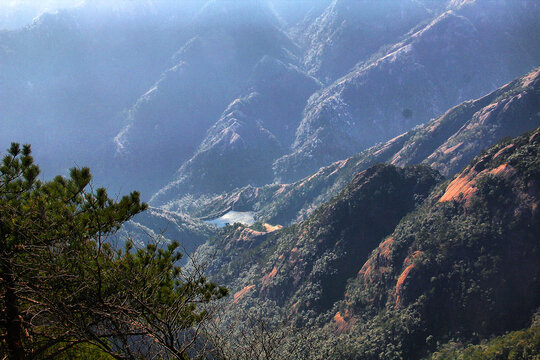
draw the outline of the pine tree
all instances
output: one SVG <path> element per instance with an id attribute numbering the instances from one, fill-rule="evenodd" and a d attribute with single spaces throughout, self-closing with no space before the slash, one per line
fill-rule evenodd
<path id="1" fill-rule="evenodd" d="M 226 295 L 228 290 L 206 280 L 198 270 L 188 273 L 177 265 L 182 255 L 178 243 L 162 244 L 152 242 L 138 249 L 127 238 L 124 249 L 116 249 L 114 238 L 116 231 L 133 216 L 147 208 L 136 191 L 116 201 L 108 197 L 106 190 L 102 188 L 93 191 L 90 185 L 91 175 L 88 168 L 72 169 L 69 178 L 59 176 L 48 182 L 38 181 L 39 167 L 34 164 L 29 145 L 12 144 L 0 167 L 0 358 L 16 359 L 35 358 L 53 358 L 74 347 L 87 344 L 118 359 L 133 359 L 150 354 L 185 359 L 196 339 L 196 327 L 210 315 L 200 307 Z"/>

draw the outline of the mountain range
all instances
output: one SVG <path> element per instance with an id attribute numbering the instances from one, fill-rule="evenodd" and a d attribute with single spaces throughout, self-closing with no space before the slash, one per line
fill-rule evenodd
<path id="1" fill-rule="evenodd" d="M 383 143 L 378 144 L 351 157 L 338 161 L 299 181 L 288 184 L 275 184 L 258 187 L 249 186 L 214 197 L 201 198 L 196 207 L 192 205 L 194 198 L 188 198 L 161 203 L 160 206 L 173 211 L 187 212 L 195 216 L 202 216 L 222 213 L 230 210 L 243 211 L 255 211 L 255 217 L 261 221 L 284 225 L 296 222 L 306 216 L 320 205 L 329 200 L 345 187 L 356 174 L 379 162 L 385 162 L 400 166 L 424 163 L 439 171 L 445 176 L 451 176 L 459 171 L 483 150 L 507 136 L 514 136 L 540 125 L 540 69 L 536 69 L 531 72 L 478 99 L 467 101 L 447 111 L 441 116 Z"/>
<path id="2" fill-rule="evenodd" d="M 9 129 L 2 134 L 2 144 L 15 140 L 33 143 L 46 174 L 64 173 L 72 165 L 91 165 L 98 181 L 118 192 L 137 187 L 148 200 L 155 194 L 156 204 L 184 197 L 213 195 L 243 187 L 296 181 L 335 161 L 341 160 L 425 122 L 465 100 L 477 98 L 539 65 L 537 5 L 536 1 L 442 1 L 393 0 L 385 2 L 330 0 L 287 2 L 276 0 L 253 0 L 242 2 L 216 0 L 200 2 L 188 1 L 180 9 L 160 3 L 121 7 L 109 14 L 99 5 L 72 8 L 41 16 L 25 28 L 0 32 L 0 83 L 6 98 L 0 117 Z M 238 160 L 238 152 L 250 154 L 245 163 Z M 215 173 L 216 163 L 231 163 Z"/>
<path id="3" fill-rule="evenodd" d="M 334 1 L 302 31 L 289 35 L 298 44 L 297 61 L 292 64 L 297 70 L 297 77 L 257 75 L 260 81 L 285 83 L 295 91 L 294 95 L 276 88 L 271 103 L 258 102 L 259 109 L 243 111 L 242 127 L 249 122 L 254 131 L 222 131 L 220 142 L 213 126 L 193 156 L 179 168 L 171 181 L 152 198 L 160 203 L 191 194 L 197 195 L 219 193 L 246 185 L 294 182 L 337 160 L 343 159 L 380 142 L 385 141 L 442 113 L 447 109 L 465 100 L 480 97 L 538 65 L 539 45 L 528 35 L 539 29 L 534 14 L 537 4 L 528 1 L 518 8 L 507 2 L 503 5 L 479 1 L 449 4 L 445 9 L 416 2 L 391 2 L 398 19 L 367 2 L 360 1 L 352 5 L 344 1 Z M 249 160 L 240 167 L 220 168 L 218 174 L 211 173 L 217 163 L 234 164 L 239 144 L 226 139 L 234 133 L 246 148 L 262 140 L 268 150 L 261 154 L 248 150 Z M 353 29 L 360 27 L 379 30 L 363 22 L 373 18 L 388 29 L 389 37 L 369 36 Z M 231 114 L 231 105 L 250 96 L 250 90 L 232 101 L 216 123 L 222 130 L 224 117 L 237 121 L 238 113 Z M 286 135 L 260 118 L 270 114 L 287 124 Z M 335 64 L 343 73 L 333 75 L 331 70 L 314 70 L 326 68 L 324 63 Z M 285 102 L 292 98 L 298 109 L 287 109 Z M 333 39 L 317 40 L 317 35 L 332 34 Z M 238 180 L 215 183 L 215 177 Z M 209 153 L 208 142 L 220 147 Z M 374 44 L 365 42 L 366 38 L 373 38 Z M 262 74 L 276 74 L 271 70 L 265 70 Z M 287 110 L 285 116 L 274 109 Z M 489 24 L 478 13 L 490 18 Z M 390 105 L 385 100 L 389 98 L 394 99 Z M 359 38 L 351 40 L 352 33 Z M 278 146 L 271 135 L 280 142 Z M 246 172 L 252 176 L 241 175 Z"/>
<path id="4" fill-rule="evenodd" d="M 179 239 L 184 251 L 183 267 L 196 260 L 208 265 L 207 276 L 230 290 L 213 331 L 230 331 L 236 341 L 254 330 L 247 319 L 257 316 L 264 334 L 250 337 L 254 349 L 271 344 L 274 359 L 453 359 L 497 350 L 504 357 L 477 355 L 481 358 L 531 358 L 539 355 L 540 240 L 540 3 L 533 0 L 391 0 L 385 1 L 309 0 L 205 0 L 173 5 L 165 1 L 126 3 L 112 11 L 100 2 L 43 14 L 23 28 L 0 31 L 0 145 L 5 149 L 10 141 L 31 142 L 45 179 L 74 166 L 90 165 L 99 186 L 105 185 L 114 194 L 138 188 L 151 206 L 120 228 L 115 241 L 131 240 L 137 249 L 150 239 L 164 244 Z"/>
<path id="5" fill-rule="evenodd" d="M 475 1 L 466 2 L 443 13 L 424 26 L 414 30 L 401 41 L 375 55 L 373 60 L 358 63 L 356 68 L 311 98 L 305 109 L 305 114 L 297 130 L 291 153 L 277 160 L 274 165 L 275 177 L 283 182 L 289 182 L 308 175 L 324 165 L 351 155 L 379 142 L 387 140 L 416 125 L 423 123 L 465 100 L 478 97 L 497 88 L 535 66 L 539 55 L 538 41 L 534 41 L 524 46 L 522 39 L 539 30 L 534 14 L 538 9 L 538 4 L 526 1 L 522 7 L 508 1 L 503 6 L 499 2 Z M 391 97 L 392 103 L 386 102 Z"/>

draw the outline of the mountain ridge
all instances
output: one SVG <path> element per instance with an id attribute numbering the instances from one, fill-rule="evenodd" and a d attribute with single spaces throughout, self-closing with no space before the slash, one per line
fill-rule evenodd
<path id="1" fill-rule="evenodd" d="M 523 8 L 504 3 L 508 14 L 507 18 L 499 14 L 502 10 L 486 1 L 474 1 L 445 12 L 429 24 L 393 46 L 373 62 L 362 65 L 324 89 L 317 97 L 312 98 L 305 111 L 305 115 L 297 131 L 295 143 L 290 154 L 275 161 L 274 169 L 278 182 L 292 182 L 308 175 L 323 166 L 369 147 L 380 141 L 386 141 L 413 126 L 422 123 L 464 100 L 479 97 L 537 65 L 538 44 L 533 41 L 524 47 L 527 31 L 534 32 L 538 25 L 528 20 L 527 11 L 535 12 L 537 4 L 525 2 Z M 489 26 L 479 14 L 493 14 Z M 389 104 L 381 104 L 381 98 L 395 100 Z M 494 23 L 500 24 L 499 30 Z"/>
<path id="2" fill-rule="evenodd" d="M 189 211 L 195 216 L 207 216 L 211 214 L 221 214 L 229 210 L 254 211 L 260 221 L 286 225 L 304 218 L 319 205 L 325 202 L 342 190 L 355 174 L 378 162 L 387 162 L 401 166 L 423 162 L 441 171 L 444 175 L 449 176 L 455 173 L 482 150 L 506 136 L 515 136 L 540 124 L 538 113 L 540 106 L 540 69 L 536 69 L 531 72 L 476 100 L 468 101 L 448 110 L 445 114 L 384 143 L 379 144 L 352 157 L 336 162 L 301 180 L 290 184 L 275 184 L 258 187 L 249 186 L 219 196 L 201 197 L 194 212 L 183 205 L 194 203 L 194 198 L 188 197 L 186 201 L 179 199 L 159 205 L 175 211 Z"/>
<path id="3" fill-rule="evenodd" d="M 361 173 L 334 199 L 321 207 L 302 222 L 274 232 L 263 232 L 236 224 L 225 228 L 219 236 L 199 249 L 203 253 L 213 253 L 217 247 L 223 250 L 212 269 L 213 276 L 232 286 L 236 310 L 266 311 L 260 304 L 273 304 L 293 317 L 296 324 L 309 327 L 309 335 L 299 333 L 282 343 L 282 355 L 287 358 L 290 345 L 309 350 L 306 358 L 361 358 L 374 359 L 423 358 L 451 339 L 476 343 L 491 336 L 526 327 L 540 304 L 538 264 L 540 260 L 538 237 L 540 233 L 540 189 L 537 182 L 540 177 L 540 127 L 519 137 L 501 141 L 476 158 L 450 181 L 442 181 L 435 171 L 425 166 L 398 168 L 392 165 L 376 165 Z M 400 191 L 411 192 L 411 210 L 399 215 L 397 225 L 390 223 L 363 220 L 372 211 L 398 211 L 402 202 L 393 200 L 393 196 L 405 200 Z M 382 174 L 408 173 L 429 195 L 414 194 L 411 186 L 393 184 L 392 178 Z M 380 224 L 393 230 L 377 232 Z M 379 195 L 390 201 L 380 201 Z M 270 319 L 274 310 L 268 309 Z"/>

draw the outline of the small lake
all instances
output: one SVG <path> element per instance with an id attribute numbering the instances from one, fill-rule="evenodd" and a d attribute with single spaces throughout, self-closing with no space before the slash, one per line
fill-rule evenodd
<path id="1" fill-rule="evenodd" d="M 218 218 L 205 221 L 218 227 L 223 227 L 227 224 L 241 223 L 245 225 L 252 225 L 255 221 L 254 217 L 254 213 L 250 211 L 248 212 L 231 211 Z"/>

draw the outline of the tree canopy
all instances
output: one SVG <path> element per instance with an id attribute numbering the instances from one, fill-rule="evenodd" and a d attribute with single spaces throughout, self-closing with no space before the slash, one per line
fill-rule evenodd
<path id="1" fill-rule="evenodd" d="M 104 188 L 94 190 L 91 185 L 91 175 L 88 168 L 72 169 L 69 178 L 59 176 L 47 182 L 38 179 L 39 167 L 34 163 L 29 145 L 20 146 L 14 142 L 0 164 L 0 357 L 10 359 L 39 358 L 43 359 L 54 358 L 79 346 L 85 346 L 118 359 L 134 359 L 150 355 L 168 358 L 187 358 L 197 339 L 197 328 L 209 315 L 205 305 L 226 295 L 227 290 L 207 280 L 195 265 L 189 272 L 177 265 L 182 255 L 178 242 L 166 244 L 151 241 L 145 246 L 135 244 L 128 239 L 115 240 L 115 232 L 132 217 L 147 208 L 136 191 L 118 200 L 111 199 Z M 120 249 L 116 243 L 126 244 Z"/>

